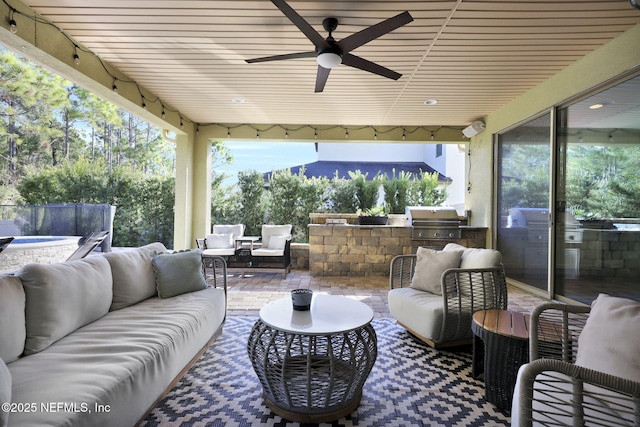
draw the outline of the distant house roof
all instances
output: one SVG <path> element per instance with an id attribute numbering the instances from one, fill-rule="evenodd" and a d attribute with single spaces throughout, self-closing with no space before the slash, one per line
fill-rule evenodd
<path id="1" fill-rule="evenodd" d="M 349 178 L 348 172 L 359 170 L 364 174 L 368 174 L 367 176 L 370 180 L 379 173 L 385 175 L 391 179 L 394 175 L 394 170 L 396 176 L 402 171 L 411 173 L 417 176 L 422 172 L 429 173 L 438 173 L 438 180 L 441 182 L 447 182 L 452 180 L 436 171 L 427 164 L 423 162 L 377 162 L 355 161 L 318 161 L 308 164 L 290 167 L 292 174 L 298 174 L 301 168 L 304 168 L 304 175 L 307 177 L 325 177 L 330 179 L 336 176 L 336 170 L 340 178 Z M 263 175 L 267 180 L 271 175 L 271 171 Z"/>

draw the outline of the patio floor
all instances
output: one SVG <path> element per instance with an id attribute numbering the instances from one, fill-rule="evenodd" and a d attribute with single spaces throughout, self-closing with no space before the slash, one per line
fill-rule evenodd
<path id="1" fill-rule="evenodd" d="M 228 302 L 227 315 L 232 316 L 258 316 L 259 309 L 267 303 L 284 297 L 288 297 L 290 290 L 298 288 L 307 288 L 322 294 L 341 295 L 357 299 L 369 305 L 374 311 L 374 317 L 390 317 L 387 304 L 387 294 L 389 287 L 389 279 L 385 277 L 341 277 L 311 276 L 308 271 L 301 271 L 297 270 L 290 272 L 284 280 L 281 274 L 266 273 L 248 274 L 243 278 L 239 275 L 229 275 L 228 280 Z M 539 297 L 525 292 L 512 286 L 508 286 L 508 308 L 515 311 L 529 312 L 536 306 L 546 301 Z"/>

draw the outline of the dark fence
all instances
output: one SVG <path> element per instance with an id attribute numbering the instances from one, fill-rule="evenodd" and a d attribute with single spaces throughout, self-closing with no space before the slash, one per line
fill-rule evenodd
<path id="1" fill-rule="evenodd" d="M 109 237 L 102 243 L 101 248 L 103 252 L 111 252 L 111 236 L 113 232 L 113 217 L 116 207 L 109 204 L 81 204 L 13 205 L 0 205 L 0 236 L 87 236 L 92 233 L 103 231 L 110 231 Z"/>

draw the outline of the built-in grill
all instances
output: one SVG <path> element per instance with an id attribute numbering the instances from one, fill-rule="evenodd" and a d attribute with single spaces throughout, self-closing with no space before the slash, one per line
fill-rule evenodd
<path id="1" fill-rule="evenodd" d="M 544 208 L 510 208 L 509 215 L 507 221 L 507 228 L 521 228 L 526 229 L 528 234 L 527 239 L 532 242 L 548 242 L 548 233 L 550 222 L 550 217 L 549 210 Z"/>
<path id="2" fill-rule="evenodd" d="M 455 240 L 461 238 L 460 219 L 455 208 L 447 207 L 411 206 L 405 208 L 405 213 L 412 228 L 412 239 L 417 240 Z"/>
<path id="3" fill-rule="evenodd" d="M 507 224 L 507 228 L 520 228 L 527 229 L 528 236 L 528 240 L 532 242 L 538 241 L 547 242 L 550 224 L 550 214 L 549 209 L 543 208 L 510 208 Z M 569 211 L 558 214 L 557 221 L 560 227 L 558 232 L 564 233 L 565 242 L 570 243 L 580 243 L 582 240 L 582 230 L 579 229 L 580 223 Z"/>

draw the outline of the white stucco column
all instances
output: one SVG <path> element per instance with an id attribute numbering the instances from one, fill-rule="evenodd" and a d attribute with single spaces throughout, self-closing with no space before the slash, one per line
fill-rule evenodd
<path id="1" fill-rule="evenodd" d="M 176 173 L 174 220 L 174 250 L 181 250 L 196 247 L 195 238 L 204 237 L 210 228 L 211 192 L 211 154 L 210 143 L 208 139 L 195 133 L 193 129 L 189 129 L 187 134 L 176 136 Z"/>

